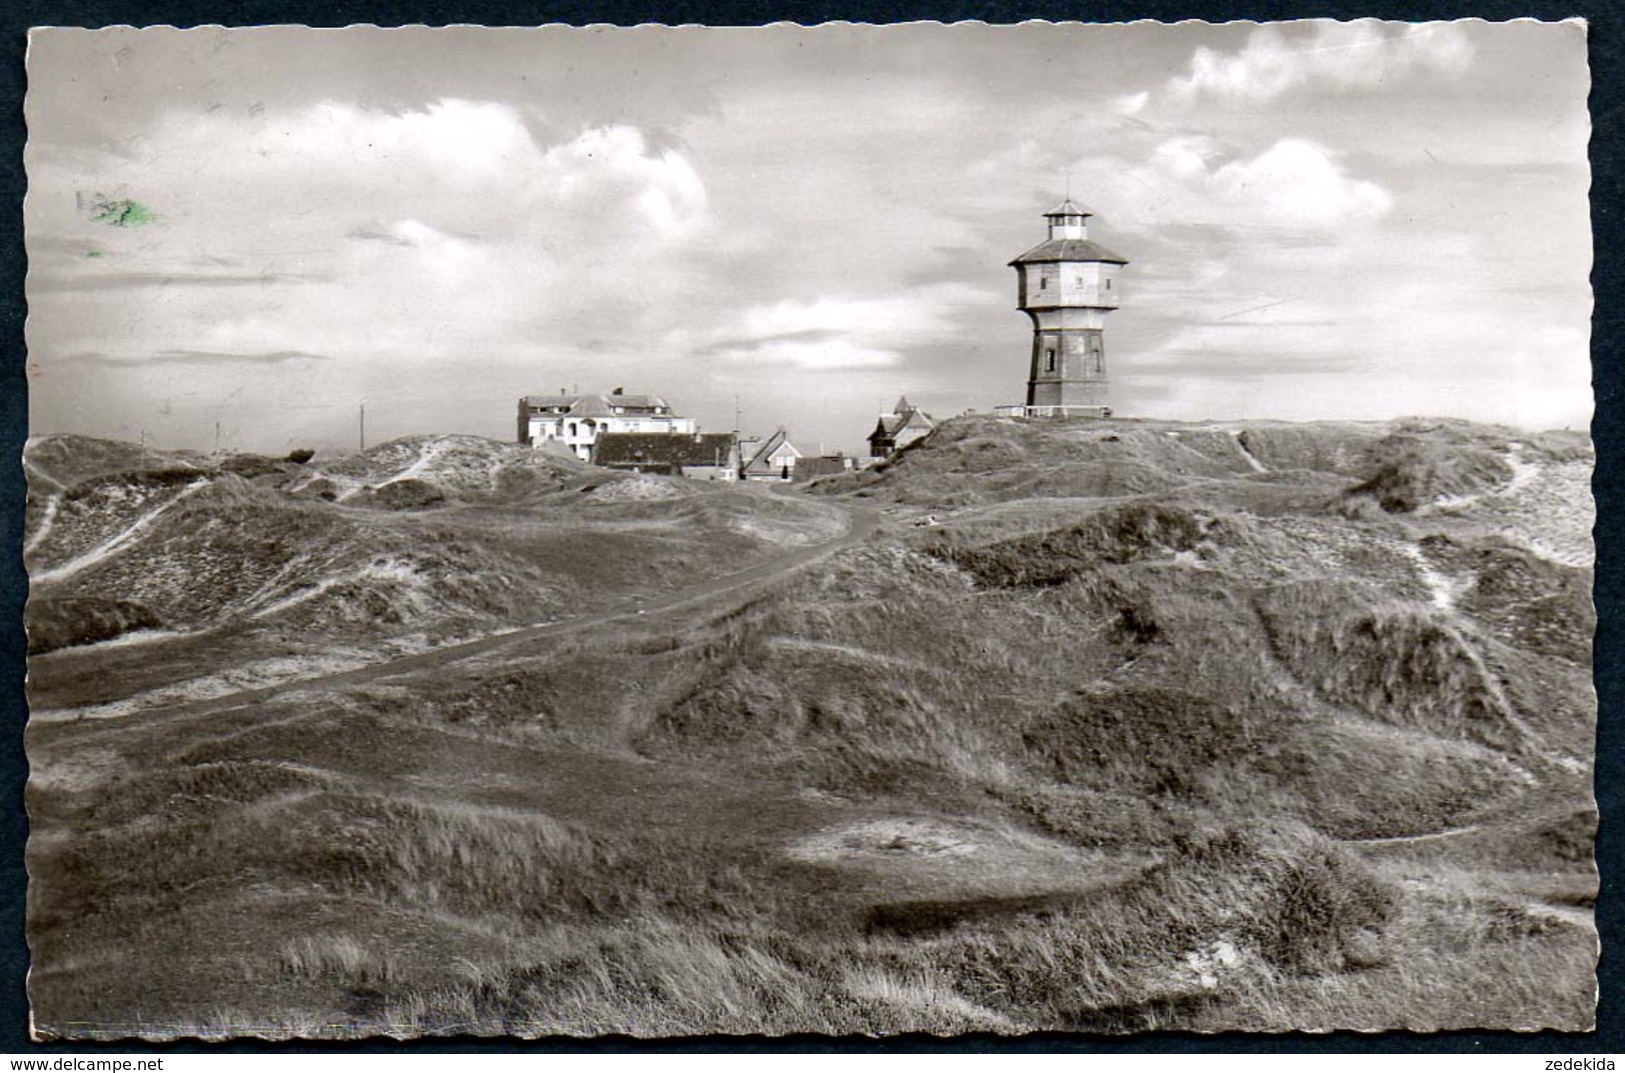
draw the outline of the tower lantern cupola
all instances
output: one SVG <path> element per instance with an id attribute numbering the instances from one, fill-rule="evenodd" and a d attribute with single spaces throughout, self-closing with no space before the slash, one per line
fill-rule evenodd
<path id="1" fill-rule="evenodd" d="M 1019 308 L 1029 316 L 1034 328 L 1025 411 L 1037 415 L 1109 415 L 1103 332 L 1105 315 L 1119 306 L 1118 272 L 1128 261 L 1087 238 L 1087 220 L 1091 213 L 1068 199 L 1045 214 L 1049 239 L 1009 263 L 1018 272 Z"/>
<path id="2" fill-rule="evenodd" d="M 1087 220 L 1092 214 L 1087 210 L 1077 205 L 1068 198 L 1044 215 L 1049 223 L 1049 239 L 1087 239 Z"/>

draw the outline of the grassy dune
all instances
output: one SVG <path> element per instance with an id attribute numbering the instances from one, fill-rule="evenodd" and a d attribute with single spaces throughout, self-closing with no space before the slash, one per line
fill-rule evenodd
<path id="1" fill-rule="evenodd" d="M 229 546 L 251 576 L 191 594 L 140 588 L 143 606 L 205 630 L 139 645 L 82 644 L 36 660 L 50 696 L 88 706 L 29 728 L 31 994 L 41 1031 L 73 1036 L 852 1032 L 1588 1026 L 1594 1007 L 1589 570 L 1554 552 L 1552 512 L 1499 508 L 1569 487 L 1584 445 L 1455 423 L 1209 426 L 962 419 L 872 471 L 821 481 L 807 498 L 615 476 L 452 438 L 408 442 L 316 472 L 215 479 L 91 576 L 123 589 Z M 559 597 L 626 607 L 625 616 L 430 669 L 323 683 L 190 717 L 156 704 L 108 719 L 96 705 L 154 693 L 182 662 L 218 673 L 273 644 L 347 643 L 550 614 Z M 637 615 L 638 600 L 839 533 L 847 505 L 883 504 L 888 522 L 866 545 L 756 585 Z M 254 625 L 239 592 L 260 581 L 250 549 L 280 539 L 264 565 L 326 590 Z M 410 558 L 419 580 L 348 591 L 356 564 Z M 371 591 L 401 619 L 356 617 Z"/>
<path id="2" fill-rule="evenodd" d="M 736 488 L 609 474 L 543 453 L 469 437 L 441 437 L 391 443 L 331 466 L 153 457 L 151 469 L 120 470 L 35 490 L 55 502 L 50 528 L 27 557 L 34 583 L 28 616 L 33 654 L 61 653 L 31 664 L 31 701 L 36 709 L 74 707 L 183 683 L 204 669 L 319 656 L 335 648 L 380 654 L 385 646 L 426 647 L 565 616 L 612 601 L 663 593 L 767 559 L 791 542 L 823 539 L 839 531 L 842 515 L 825 506 L 747 494 Z M 157 628 L 181 636 L 176 644 L 81 658 L 74 647 Z M 54 437 L 33 448 L 67 480 L 80 471 L 60 460 L 76 444 L 95 458 L 115 454 L 103 442 Z M 393 488 L 431 484 L 435 495 L 393 498 Z"/>

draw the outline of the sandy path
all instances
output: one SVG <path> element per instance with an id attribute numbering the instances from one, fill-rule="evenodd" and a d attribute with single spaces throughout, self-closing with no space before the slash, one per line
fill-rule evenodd
<path id="1" fill-rule="evenodd" d="M 151 526 L 155 520 L 177 504 L 210 483 L 205 480 L 188 485 L 181 493 L 153 510 L 143 515 L 123 531 L 77 557 L 51 569 L 31 574 L 31 583 L 39 584 L 62 580 L 102 561 L 116 553 L 137 536 Z"/>
<path id="2" fill-rule="evenodd" d="M 30 484 L 38 483 L 54 491 L 64 491 L 66 486 L 60 481 L 40 469 L 25 456 L 22 460 L 22 466 Z"/>
<path id="3" fill-rule="evenodd" d="M 374 663 L 352 670 L 314 675 L 205 699 L 168 705 L 132 708 L 101 706 L 108 714 L 101 719 L 79 720 L 88 712 L 83 709 L 47 709 L 30 713 L 30 727 L 35 733 L 60 726 L 65 733 L 87 733 L 94 724 L 127 723 L 130 715 L 140 714 L 139 726 L 153 719 L 194 718 L 254 704 L 295 692 L 346 687 L 436 668 L 506 649 L 517 649 L 537 640 L 549 640 L 609 623 L 681 609 L 691 611 L 759 583 L 775 580 L 868 539 L 879 527 L 879 513 L 872 508 L 841 506 L 850 520 L 845 532 L 823 544 L 799 547 L 750 568 L 687 587 L 659 598 L 643 600 L 633 597 L 615 608 L 560 621 L 543 623 Z M 126 698 L 119 706 L 138 698 Z"/>
<path id="4" fill-rule="evenodd" d="M 38 528 L 28 538 L 23 547 L 23 556 L 29 556 L 45 541 L 53 529 L 60 502 L 60 494 L 52 494 L 46 498 Z"/>
<path id="5" fill-rule="evenodd" d="M 32 493 L 38 485 L 38 490 L 48 490 L 50 494 L 46 498 L 39 528 L 27 538 L 22 552 L 25 556 L 35 551 L 53 529 L 61 497 L 66 488 L 62 483 L 38 468 L 24 456 L 21 463 Z"/>
<path id="6" fill-rule="evenodd" d="M 1259 472 L 1268 472 L 1268 468 L 1248 449 L 1242 440 L 1243 430 L 1230 430 L 1230 435 L 1238 450 L 1254 471 Z"/>
<path id="7" fill-rule="evenodd" d="M 1501 832 L 1509 837 L 1517 837 L 1523 833 L 1570 818 L 1576 811 L 1572 806 L 1566 805 L 1560 809 L 1544 808 L 1530 814 L 1508 812 L 1474 823 L 1433 832 L 1408 835 L 1349 839 L 1342 840 L 1343 844 L 1356 848 L 1368 847 L 1375 848 L 1446 841 L 1450 839 L 1494 832 Z"/>
<path id="8" fill-rule="evenodd" d="M 434 463 L 448 447 L 444 440 L 435 440 L 421 444 L 418 458 L 405 469 L 375 486 L 379 488 L 401 481 L 417 478 Z"/>
<path id="9" fill-rule="evenodd" d="M 1420 579 L 1431 595 L 1431 605 L 1440 610 L 1451 610 L 1454 606 L 1459 590 L 1466 587 L 1434 569 L 1418 546 L 1413 543 L 1389 542 L 1392 546 L 1409 560 L 1416 569 Z"/>
<path id="10" fill-rule="evenodd" d="M 1432 832 L 1401 836 L 1394 836 L 1346 840 L 1347 845 L 1365 847 L 1393 846 L 1434 842 L 1470 835 L 1483 833 L 1507 825 L 1506 820 L 1495 820 Z"/>

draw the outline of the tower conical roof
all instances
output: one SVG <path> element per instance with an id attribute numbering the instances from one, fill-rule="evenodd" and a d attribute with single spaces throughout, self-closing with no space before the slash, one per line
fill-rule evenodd
<path id="1" fill-rule="evenodd" d="M 1094 262 L 1123 265 L 1130 263 L 1126 259 L 1093 241 L 1081 239 L 1051 239 L 1028 251 L 1008 264 L 1012 266 L 1029 263 L 1052 262 Z"/>
<path id="2" fill-rule="evenodd" d="M 1071 215 L 1092 216 L 1093 214 L 1090 210 L 1077 204 L 1068 197 L 1054 208 L 1045 213 L 1045 217 L 1066 216 Z"/>
<path id="3" fill-rule="evenodd" d="M 1051 220 L 1050 226 L 1051 239 L 1027 251 L 1009 263 L 1012 267 L 1024 264 L 1047 262 L 1090 262 L 1123 265 L 1128 264 L 1128 260 L 1099 244 L 1083 237 L 1057 237 L 1058 227 L 1054 221 L 1058 218 L 1094 215 L 1068 197 L 1044 216 Z"/>

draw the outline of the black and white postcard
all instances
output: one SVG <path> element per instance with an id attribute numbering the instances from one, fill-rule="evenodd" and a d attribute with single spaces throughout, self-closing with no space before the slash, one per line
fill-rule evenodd
<path id="1" fill-rule="evenodd" d="M 27 102 L 29 890 L 31 1024 L 39 1039 L 1200 1031 L 1590 1028 L 1596 1005 L 1590 218 L 1584 22 L 1353 22 L 576 28 L 39 28 L 30 35 Z"/>

